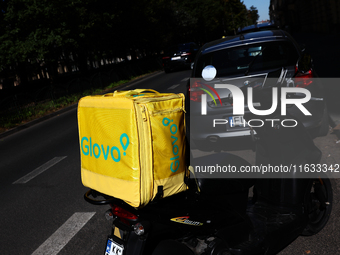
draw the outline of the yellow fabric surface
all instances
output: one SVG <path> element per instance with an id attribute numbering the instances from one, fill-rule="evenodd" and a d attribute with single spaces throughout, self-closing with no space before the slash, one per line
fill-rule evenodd
<path id="1" fill-rule="evenodd" d="M 142 207 L 155 198 L 159 186 L 163 186 L 164 197 L 173 195 L 186 189 L 184 178 L 186 170 L 185 152 L 184 94 L 164 94 L 149 90 L 138 89 L 130 91 L 120 91 L 102 96 L 89 96 L 81 99 L 78 106 L 78 119 L 82 181 L 84 185 L 103 193 L 123 200 L 135 207 Z"/>

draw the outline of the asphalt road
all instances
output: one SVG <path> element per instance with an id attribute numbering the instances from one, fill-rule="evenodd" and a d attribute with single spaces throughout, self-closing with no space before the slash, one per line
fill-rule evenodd
<path id="1" fill-rule="evenodd" d="M 94 206 L 84 202 L 83 195 L 87 188 L 82 186 L 80 172 L 80 163 L 76 108 L 15 133 L 0 140 L 0 240 L 0 254 L 10 255 L 17 254 L 103 254 L 107 235 L 110 233 L 110 224 L 104 219 L 104 213 L 108 208 L 104 206 Z M 340 222 L 337 218 L 339 214 L 339 180 L 333 180 L 335 194 L 333 204 L 333 214 L 325 229 L 315 236 L 311 237 L 300 237 L 279 254 L 340 254 L 340 248 Z M 137 88 L 150 88 L 163 92 L 184 92 L 186 82 L 191 71 L 181 71 L 168 74 L 161 72 L 120 89 L 125 90 Z M 316 144 L 323 150 L 323 162 L 329 163 L 340 163 L 340 144 L 335 142 L 339 140 L 333 133 L 327 136 L 315 139 Z M 250 150 L 231 152 L 244 158 L 253 163 L 254 153 Z"/>
<path id="2" fill-rule="evenodd" d="M 103 254 L 107 235 L 110 233 L 110 226 L 103 215 L 108 206 L 93 206 L 84 201 L 83 195 L 87 189 L 81 184 L 79 145 L 76 108 L 32 126 L 28 125 L 21 131 L 0 139 L 0 227 L 0 254 L 10 255 L 17 254 Z M 152 88 L 162 92 L 172 92 L 177 93 L 183 90 L 191 71 L 184 71 L 167 75 L 162 72 L 119 89 Z"/>

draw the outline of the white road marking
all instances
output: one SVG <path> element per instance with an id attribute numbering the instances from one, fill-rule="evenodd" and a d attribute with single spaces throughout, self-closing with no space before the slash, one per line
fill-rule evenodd
<path id="1" fill-rule="evenodd" d="M 84 213 L 76 212 L 54 233 L 36 250 L 31 255 L 55 255 L 59 253 L 63 248 L 77 233 L 93 216 L 96 212 L 90 212 Z"/>
<path id="2" fill-rule="evenodd" d="M 168 90 L 171 89 L 173 89 L 179 86 L 181 84 L 176 84 L 168 88 Z"/>
<path id="3" fill-rule="evenodd" d="M 189 77 L 182 79 L 181 82 L 186 81 L 190 78 L 187 78 Z"/>
<path id="4" fill-rule="evenodd" d="M 26 175 L 14 182 L 12 183 L 15 184 L 21 184 L 26 183 L 37 176 L 38 175 L 42 173 L 51 167 L 67 157 L 68 156 L 64 156 L 62 157 L 56 157 L 42 165 Z"/>

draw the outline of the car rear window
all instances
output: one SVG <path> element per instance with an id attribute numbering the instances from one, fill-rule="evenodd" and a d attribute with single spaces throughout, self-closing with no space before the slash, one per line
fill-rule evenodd
<path id="1" fill-rule="evenodd" d="M 220 50 L 201 55 L 196 64 L 195 71 L 195 77 L 201 77 L 202 69 L 208 65 L 212 65 L 217 69 L 217 73 L 216 77 L 223 77 L 238 74 L 245 74 L 249 68 L 250 72 L 257 71 L 264 71 L 270 69 L 295 65 L 299 56 L 297 50 L 290 42 L 284 41 L 273 42 L 254 44 Z"/>

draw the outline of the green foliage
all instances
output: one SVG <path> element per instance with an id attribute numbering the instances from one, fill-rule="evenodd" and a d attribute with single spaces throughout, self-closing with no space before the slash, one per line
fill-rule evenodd
<path id="1" fill-rule="evenodd" d="M 46 62 L 55 62 L 61 49 L 68 49 L 73 51 L 82 50 L 88 46 L 92 48 L 92 44 L 98 39 L 98 34 L 103 32 L 111 26 L 110 21 L 113 14 L 108 13 L 107 11 L 103 13 L 103 6 L 99 0 L 77 0 L 69 1 L 63 0 L 59 1 L 33 0 L 8 0 L 7 7 L 2 18 L 0 42 L 0 66 L 3 67 L 18 62 L 27 62 L 28 59 L 33 60 L 43 60 Z M 92 8 L 100 6 L 98 9 Z"/>
<path id="2" fill-rule="evenodd" d="M 252 6 L 248 11 L 241 0 L 127 0 L 123 1 L 107 0 L 3 0 L 0 4 L 0 78 L 8 79 L 16 76 L 20 77 L 21 85 L 31 77 L 48 71 L 49 77 L 53 80 L 56 76 L 58 62 L 62 59 L 66 65 L 71 62 L 78 67 L 80 71 L 87 73 L 87 61 L 115 58 L 125 58 L 129 54 L 135 59 L 135 49 L 148 54 L 161 51 L 172 44 L 189 41 L 193 41 L 201 44 L 224 36 L 233 35 L 238 27 L 248 25 L 258 19 L 258 10 Z M 37 105 L 32 104 L 20 109 L 20 114 L 0 114 L 0 127 L 10 127 L 57 109 L 76 102 L 82 94 L 56 100 Z M 117 86 L 126 81 L 119 81 L 118 83 L 110 84 L 109 89 Z M 99 91 L 88 91 L 88 95 Z"/>
<path id="3" fill-rule="evenodd" d="M 172 43 L 187 41 L 199 41 L 204 42 L 219 38 L 225 35 L 233 34 L 238 27 L 246 24 L 249 19 L 246 8 L 241 0 L 131 0 L 123 1 L 101 0 L 74 0 L 70 1 L 64 0 L 57 1 L 37 0 L 8 0 L 2 2 L 0 6 L 3 11 L 0 16 L 0 68 L 20 62 L 35 61 L 56 62 L 62 52 L 74 52 L 77 59 L 82 62 L 91 54 L 103 54 L 107 56 L 126 56 L 127 51 L 135 49 L 143 49 L 147 51 L 157 51 Z M 252 20 L 258 17 L 256 8 L 252 6 L 250 11 Z"/>
<path id="4" fill-rule="evenodd" d="M 249 17 L 248 17 L 252 23 L 253 24 L 255 24 L 257 21 L 259 17 L 257 8 L 252 5 L 250 8 L 249 13 Z"/>
<path id="5" fill-rule="evenodd" d="M 104 89 L 90 89 L 80 93 L 64 96 L 54 100 L 36 103 L 32 103 L 21 108 L 16 110 L 14 108 L 10 111 L 0 111 L 0 132 L 1 132 L 19 125 L 37 118 L 45 116 L 45 115 L 56 111 L 76 103 L 84 96 L 101 94 L 108 90 L 109 90 L 135 79 L 137 77 L 133 77 L 129 80 L 121 80 L 117 82 L 112 83 Z"/>
<path id="6" fill-rule="evenodd" d="M 5 0 L 0 2 L 0 73 L 0 77 L 7 79 L 19 77 L 21 84 L 27 84 L 32 77 L 42 76 L 46 77 L 46 72 L 53 83 L 58 74 L 57 69 L 60 62 L 70 70 L 75 68 L 85 75 L 88 70 L 88 62 L 101 61 L 101 59 L 127 58 L 127 55 L 131 55 L 133 61 L 137 58 L 137 50 L 145 55 L 159 53 L 172 44 L 193 41 L 201 44 L 226 36 L 235 34 L 237 28 L 248 25 L 258 18 L 257 9 L 253 6 L 248 11 L 241 0 L 128 0 L 124 1 L 106 0 L 49 0 Z"/>

